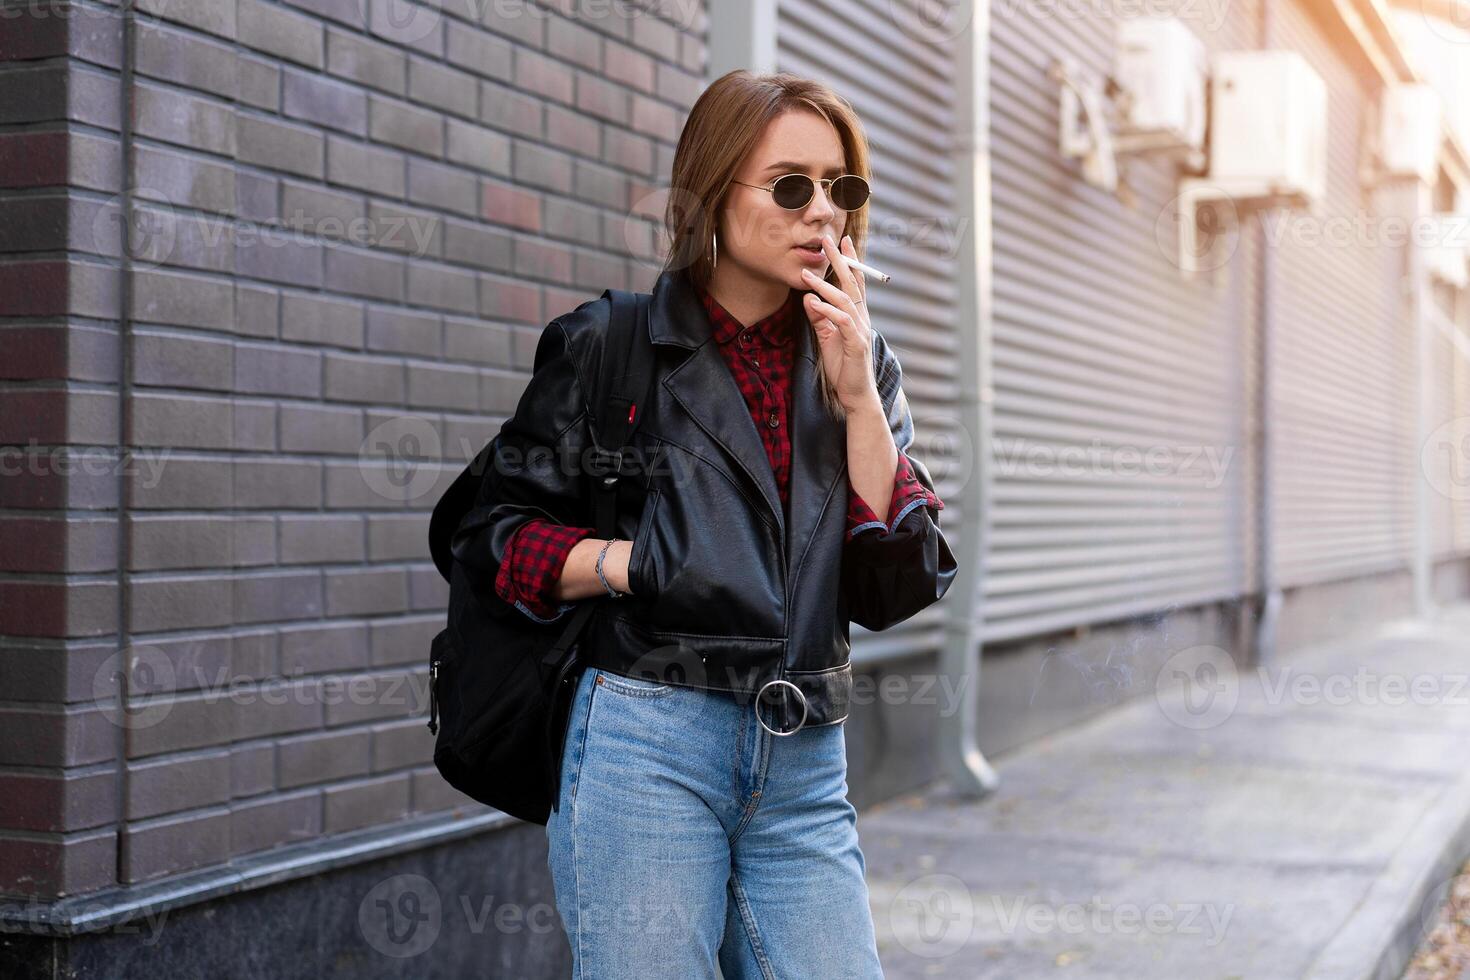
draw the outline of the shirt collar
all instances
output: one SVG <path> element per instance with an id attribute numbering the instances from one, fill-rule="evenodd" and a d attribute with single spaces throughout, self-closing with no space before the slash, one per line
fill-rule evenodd
<path id="1" fill-rule="evenodd" d="M 733 342 L 745 328 L 758 332 L 767 344 L 773 346 L 786 346 L 791 340 L 795 309 L 794 290 L 789 291 L 785 302 L 776 311 L 746 328 L 717 302 L 707 290 L 699 287 L 698 291 L 714 328 L 714 337 L 722 346 Z"/>

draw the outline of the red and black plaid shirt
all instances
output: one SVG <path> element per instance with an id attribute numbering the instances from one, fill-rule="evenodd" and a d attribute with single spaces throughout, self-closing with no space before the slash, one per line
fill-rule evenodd
<path id="1" fill-rule="evenodd" d="M 718 347 L 744 398 L 763 443 L 778 486 L 783 506 L 787 505 L 791 460 L 788 418 L 789 392 L 795 348 L 793 326 L 798 322 L 797 307 L 801 293 L 793 290 L 784 306 L 746 329 L 702 288 L 699 293 L 709 315 Z M 595 528 L 563 525 L 534 518 L 520 527 L 510 540 L 496 580 L 497 594 L 534 618 L 546 621 L 573 607 L 574 603 L 557 604 L 550 593 L 574 544 L 597 533 Z M 917 479 L 905 454 L 901 451 L 887 521 L 882 521 L 848 484 L 847 537 L 870 530 L 891 533 L 902 516 L 922 502 L 940 510 L 945 505 Z"/>

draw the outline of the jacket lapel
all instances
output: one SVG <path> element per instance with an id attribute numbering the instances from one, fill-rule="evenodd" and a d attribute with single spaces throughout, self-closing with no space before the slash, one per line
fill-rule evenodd
<path id="1" fill-rule="evenodd" d="M 789 425 L 793 453 L 790 490 L 790 522 L 781 505 L 779 491 L 762 442 L 739 389 L 715 342 L 709 320 L 691 281 L 683 271 L 665 271 L 654 286 L 649 325 L 651 341 L 687 348 L 691 355 L 671 368 L 661 383 L 679 409 L 670 418 L 653 418 L 649 424 L 672 440 L 696 450 L 717 447 L 709 458 L 734 481 L 757 488 L 771 522 L 781 531 L 788 555 L 798 559 L 812 534 L 825 501 L 845 466 L 846 424 L 826 415 L 817 386 L 815 339 L 803 307 L 797 311 Z M 845 496 L 836 506 L 846 507 Z"/>

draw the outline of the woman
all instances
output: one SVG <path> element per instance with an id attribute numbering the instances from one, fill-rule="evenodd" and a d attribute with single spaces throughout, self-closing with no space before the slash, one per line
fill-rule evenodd
<path id="1" fill-rule="evenodd" d="M 941 502 L 925 467 L 904 453 L 914 435 L 897 359 L 868 320 L 862 274 L 849 268 L 866 231 L 868 148 L 852 109 L 825 86 L 793 75 L 735 71 L 715 81 L 694 104 L 675 153 L 668 213 L 671 253 L 652 295 L 648 338 L 656 345 L 656 383 L 634 446 L 637 474 L 622 471 L 619 521 L 628 536 L 599 541 L 588 521 L 590 378 L 598 369 L 609 304 L 601 298 L 553 321 L 542 335 L 531 382 L 500 438 L 527 465 L 496 471 L 498 502 L 485 519 L 458 532 L 479 542 L 455 553 L 480 556 L 480 570 L 499 596 L 538 622 L 556 622 L 580 601 L 605 599 L 585 637 L 562 757 L 560 800 L 546 828 L 557 904 L 571 943 L 575 978 L 713 978 L 717 961 L 725 977 L 881 977 L 862 856 L 847 795 L 844 729 L 851 687 L 849 622 L 882 630 L 940 599 L 954 577 L 956 564 L 936 524 Z M 539 453 L 561 455 L 561 465 L 531 465 Z"/>

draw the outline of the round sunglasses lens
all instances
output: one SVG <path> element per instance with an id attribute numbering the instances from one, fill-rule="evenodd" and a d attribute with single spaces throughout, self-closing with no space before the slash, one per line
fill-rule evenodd
<path id="1" fill-rule="evenodd" d="M 794 174 L 780 177 L 773 186 L 773 200 L 779 207 L 792 210 L 803 208 L 811 201 L 814 186 L 810 178 L 804 175 Z"/>
<path id="2" fill-rule="evenodd" d="M 866 203 L 870 192 L 867 182 L 858 175 L 844 175 L 837 178 L 830 186 L 830 194 L 834 206 L 845 211 L 852 211 L 862 207 Z"/>

